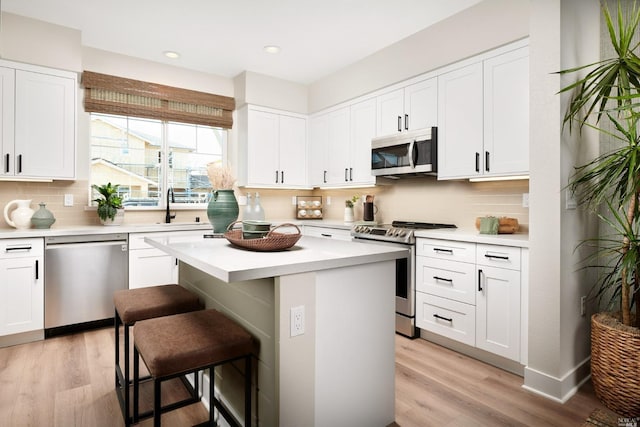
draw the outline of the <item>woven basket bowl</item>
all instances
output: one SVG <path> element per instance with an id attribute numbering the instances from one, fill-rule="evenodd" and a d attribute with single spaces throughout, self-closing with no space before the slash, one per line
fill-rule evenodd
<path id="1" fill-rule="evenodd" d="M 592 380 L 596 395 L 607 407 L 620 415 L 628 417 L 640 417 L 640 329 L 627 327 L 616 321 L 618 318 L 616 313 L 597 313 L 591 317 L 591 368 Z"/>
<path id="2" fill-rule="evenodd" d="M 224 236 L 230 243 L 238 247 L 255 251 L 263 251 L 268 252 L 285 250 L 292 247 L 302 236 L 299 228 L 294 224 L 288 223 L 282 224 L 271 229 L 265 237 L 254 239 L 244 239 L 242 230 L 232 229 L 235 223 L 232 223 Z M 296 229 L 297 233 L 279 233 L 274 231 L 282 227 L 291 227 Z"/>

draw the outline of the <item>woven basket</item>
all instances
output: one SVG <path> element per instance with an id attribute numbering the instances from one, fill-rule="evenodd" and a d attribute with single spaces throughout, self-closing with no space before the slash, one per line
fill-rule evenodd
<path id="1" fill-rule="evenodd" d="M 244 239 L 242 230 L 235 229 L 231 229 L 235 223 L 233 223 L 229 226 L 230 230 L 223 235 L 231 244 L 246 249 L 256 251 L 281 251 L 289 248 L 296 244 L 301 236 L 301 231 L 295 224 L 285 223 L 277 226 L 270 230 L 268 234 L 264 238 L 250 239 Z M 298 233 L 279 233 L 274 231 L 282 227 L 294 227 Z"/>
<path id="2" fill-rule="evenodd" d="M 591 317 L 591 371 L 594 388 L 597 397 L 610 409 L 621 415 L 629 417 L 640 417 L 640 329 L 625 326 L 618 322 L 617 313 L 597 313 Z"/>

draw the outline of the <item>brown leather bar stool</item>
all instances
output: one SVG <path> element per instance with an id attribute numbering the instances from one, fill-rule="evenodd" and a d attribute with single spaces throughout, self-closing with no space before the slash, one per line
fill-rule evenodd
<path id="1" fill-rule="evenodd" d="M 130 414 L 130 397 L 129 386 L 132 382 L 130 375 L 130 346 L 129 337 L 130 329 L 137 321 L 198 310 L 202 310 L 203 306 L 198 299 L 197 295 L 176 284 L 168 284 L 135 289 L 121 290 L 114 292 L 115 320 L 115 384 L 126 426 L 130 425 L 132 418 Z M 120 364 L 120 325 L 124 325 L 124 374 Z M 197 391 L 189 390 L 193 401 L 198 401 Z"/>
<path id="2" fill-rule="evenodd" d="M 209 421 L 200 425 L 214 425 L 214 407 L 231 426 L 240 426 L 239 422 L 214 394 L 214 367 L 223 364 L 244 359 L 244 377 L 245 397 L 244 426 L 251 426 L 251 410 L 252 354 L 254 347 L 254 341 L 251 335 L 241 326 L 217 310 L 205 310 L 146 320 L 137 323 L 134 332 L 134 423 L 139 421 L 139 354 L 147 367 L 154 383 L 154 426 L 159 427 L 161 423 L 161 413 L 175 409 L 163 407 L 161 400 L 161 382 L 180 376 L 193 373 L 196 378 L 199 370 L 210 369 L 210 406 Z"/>

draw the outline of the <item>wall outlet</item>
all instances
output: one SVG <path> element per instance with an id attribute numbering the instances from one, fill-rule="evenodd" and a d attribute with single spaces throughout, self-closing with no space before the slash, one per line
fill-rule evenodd
<path id="1" fill-rule="evenodd" d="M 522 207 L 528 208 L 529 206 L 529 193 L 523 193 L 522 196 Z"/>
<path id="2" fill-rule="evenodd" d="M 331 205 L 331 196 L 327 196 L 326 199 L 326 205 Z"/>
<path id="3" fill-rule="evenodd" d="M 69 207 L 73 206 L 74 202 L 74 195 L 72 194 L 64 194 L 64 205 L 65 207 Z"/>
<path id="4" fill-rule="evenodd" d="M 305 330 L 305 306 L 299 306 L 290 308 L 290 337 L 298 336 L 304 334 Z"/>
<path id="5" fill-rule="evenodd" d="M 580 312 L 581 316 L 585 316 L 586 312 L 586 296 L 582 296 L 580 299 Z"/>

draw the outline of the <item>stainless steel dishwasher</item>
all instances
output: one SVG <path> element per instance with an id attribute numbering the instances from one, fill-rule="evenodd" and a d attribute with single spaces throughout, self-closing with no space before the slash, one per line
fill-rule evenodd
<path id="1" fill-rule="evenodd" d="M 113 294 L 115 290 L 128 288 L 128 234 L 123 233 L 45 237 L 45 335 L 49 336 L 73 327 L 80 328 L 101 323 L 106 324 L 114 315 Z"/>

